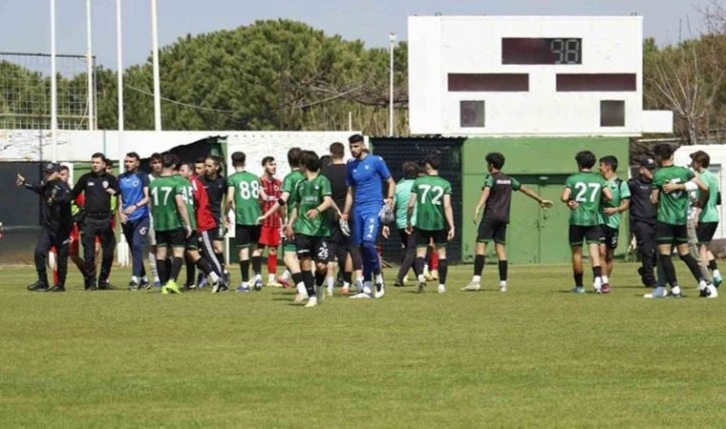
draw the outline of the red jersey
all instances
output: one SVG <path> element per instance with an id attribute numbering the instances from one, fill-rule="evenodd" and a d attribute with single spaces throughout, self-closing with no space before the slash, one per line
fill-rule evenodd
<path id="1" fill-rule="evenodd" d="M 269 181 L 264 175 L 260 178 L 265 193 L 267 196 L 267 201 L 263 201 L 263 213 L 270 209 L 281 196 L 282 192 L 282 181 L 274 177 Z M 263 225 L 264 227 L 279 228 L 281 227 L 280 213 L 278 212 L 265 219 Z"/>
<path id="2" fill-rule="evenodd" d="M 192 185 L 196 220 L 197 226 L 197 230 L 202 232 L 217 229 L 215 218 L 210 207 L 208 195 L 203 185 L 197 176 L 193 176 L 189 179 Z"/>

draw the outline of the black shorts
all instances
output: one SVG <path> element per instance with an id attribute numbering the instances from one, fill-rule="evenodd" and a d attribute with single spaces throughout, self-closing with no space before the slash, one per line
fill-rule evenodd
<path id="1" fill-rule="evenodd" d="M 584 240 L 587 244 L 597 244 L 601 243 L 603 234 L 602 234 L 600 225 L 587 226 L 575 225 L 569 225 L 569 241 L 571 247 L 581 247 Z"/>
<path id="2" fill-rule="evenodd" d="M 328 254 L 328 262 L 335 262 L 338 249 L 344 249 L 348 252 L 355 245 L 352 236 L 346 236 L 340 228 L 340 223 L 334 220 L 331 224 L 331 235 L 326 239 Z"/>
<path id="3" fill-rule="evenodd" d="M 506 222 L 484 218 L 481 222 L 478 229 L 478 233 L 476 241 L 478 243 L 487 243 L 493 239 L 495 243 L 506 244 L 507 227 L 508 223 Z"/>
<path id="4" fill-rule="evenodd" d="M 155 232 L 157 247 L 185 248 L 186 236 L 186 230 L 181 228 L 167 231 L 157 231 Z"/>
<path id="5" fill-rule="evenodd" d="M 718 226 L 718 222 L 708 222 L 706 223 L 699 223 L 696 232 L 699 244 L 710 244 L 715 234 L 716 230 Z"/>
<path id="6" fill-rule="evenodd" d="M 192 232 L 188 238 L 185 238 L 185 249 L 188 250 L 198 250 L 199 248 L 199 244 L 200 236 L 196 231 L 192 231 Z"/>
<path id="7" fill-rule="evenodd" d="M 254 244 L 255 246 L 259 241 L 261 233 L 261 225 L 236 225 L 235 234 L 235 243 L 236 247 L 241 248 L 249 247 Z"/>
<path id="8" fill-rule="evenodd" d="M 608 249 L 616 249 L 618 246 L 619 233 L 619 229 L 612 228 L 603 224 L 601 227 L 602 238 L 601 236 L 601 243 L 605 245 Z"/>
<path id="9" fill-rule="evenodd" d="M 296 234 L 295 239 L 297 254 L 300 259 L 305 258 L 311 258 L 319 262 L 328 262 L 329 258 L 329 251 L 327 241 L 327 237 L 317 237 L 300 234 Z"/>
<path id="10" fill-rule="evenodd" d="M 688 243 L 688 232 L 686 224 L 680 225 L 674 225 L 665 223 L 658 221 L 656 226 L 657 230 L 657 234 L 656 238 L 657 244 L 675 244 L 675 245 Z"/>
<path id="11" fill-rule="evenodd" d="M 416 236 L 416 248 L 424 247 L 428 247 L 432 241 L 436 247 L 442 247 L 446 246 L 447 242 L 447 229 L 437 230 L 425 230 L 414 228 Z"/>

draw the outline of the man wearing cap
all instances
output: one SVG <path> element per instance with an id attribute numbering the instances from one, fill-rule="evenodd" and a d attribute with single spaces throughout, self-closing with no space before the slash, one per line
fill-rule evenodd
<path id="1" fill-rule="evenodd" d="M 47 163 L 43 169 L 45 180 L 38 185 L 29 184 L 21 174 L 17 175 L 16 185 L 25 187 L 39 194 L 42 200 L 42 211 L 43 227 L 35 251 L 35 264 L 39 280 L 26 288 L 31 291 L 44 291 L 61 292 L 65 291 L 65 282 L 67 274 L 67 266 L 70 236 L 73 225 L 73 220 L 71 212 L 71 206 L 70 187 L 60 177 L 59 166 L 53 163 Z M 55 247 L 57 252 L 58 282 L 50 289 L 48 282 L 46 264 L 50 247 Z"/>
<path id="2" fill-rule="evenodd" d="M 644 285 L 648 287 L 655 287 L 656 283 L 654 269 L 657 260 L 656 243 L 656 206 L 652 204 L 650 199 L 652 188 L 652 181 L 657 165 L 653 158 L 645 158 L 640 163 L 639 174 L 637 178 L 632 178 L 627 182 L 631 194 L 630 205 L 630 222 L 631 230 L 636 240 L 642 266 L 638 270 Z"/>

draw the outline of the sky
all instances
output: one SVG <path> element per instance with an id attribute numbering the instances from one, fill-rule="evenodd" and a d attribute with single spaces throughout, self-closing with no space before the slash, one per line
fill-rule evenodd
<path id="1" fill-rule="evenodd" d="M 387 46 L 389 32 L 396 32 L 400 40 L 406 40 L 406 20 L 409 15 L 481 15 L 626 15 L 636 13 L 644 17 L 644 37 L 654 37 L 660 45 L 678 42 L 680 34 L 684 38 L 697 37 L 702 9 L 711 1 L 726 2 L 726 0 L 360 0 L 335 1 L 331 0 L 295 1 L 291 0 L 158 0 L 158 30 L 160 46 L 171 44 L 181 37 L 247 25 L 257 20 L 282 18 L 302 21 L 329 34 L 339 34 L 346 39 L 361 39 L 369 46 Z M 0 0 L 0 52 L 50 53 L 50 0 Z M 145 62 L 151 51 L 150 0 L 123 0 L 123 67 Z M 57 53 L 62 54 L 84 54 L 86 50 L 85 0 L 56 0 Z M 93 50 L 100 64 L 107 68 L 116 69 L 115 0 L 92 0 Z"/>

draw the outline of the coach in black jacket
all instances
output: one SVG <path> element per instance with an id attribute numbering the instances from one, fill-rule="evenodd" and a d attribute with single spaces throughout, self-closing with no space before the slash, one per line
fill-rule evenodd
<path id="1" fill-rule="evenodd" d="M 38 276 L 38 281 L 26 288 L 31 291 L 42 291 L 61 292 L 65 291 L 65 283 L 67 275 L 67 265 L 71 232 L 73 225 L 73 220 L 71 212 L 71 206 L 70 189 L 67 184 L 59 178 L 60 167 L 53 163 L 47 163 L 43 169 L 45 180 L 38 185 L 34 185 L 26 181 L 24 177 L 18 174 L 16 184 L 31 190 L 39 194 L 42 201 L 42 215 L 43 221 L 42 230 L 35 251 L 35 263 Z M 46 266 L 47 257 L 51 247 L 56 247 L 58 274 L 58 283 L 49 289 Z"/>
<path id="2" fill-rule="evenodd" d="M 653 159 L 648 158 L 641 161 L 640 165 L 639 176 L 628 181 L 631 196 L 630 209 L 630 224 L 631 230 L 636 239 L 642 265 L 638 270 L 644 285 L 648 287 L 655 287 L 656 281 L 654 270 L 657 261 L 656 242 L 656 206 L 651 202 L 650 197 L 652 190 L 652 178 L 657 165 Z"/>

